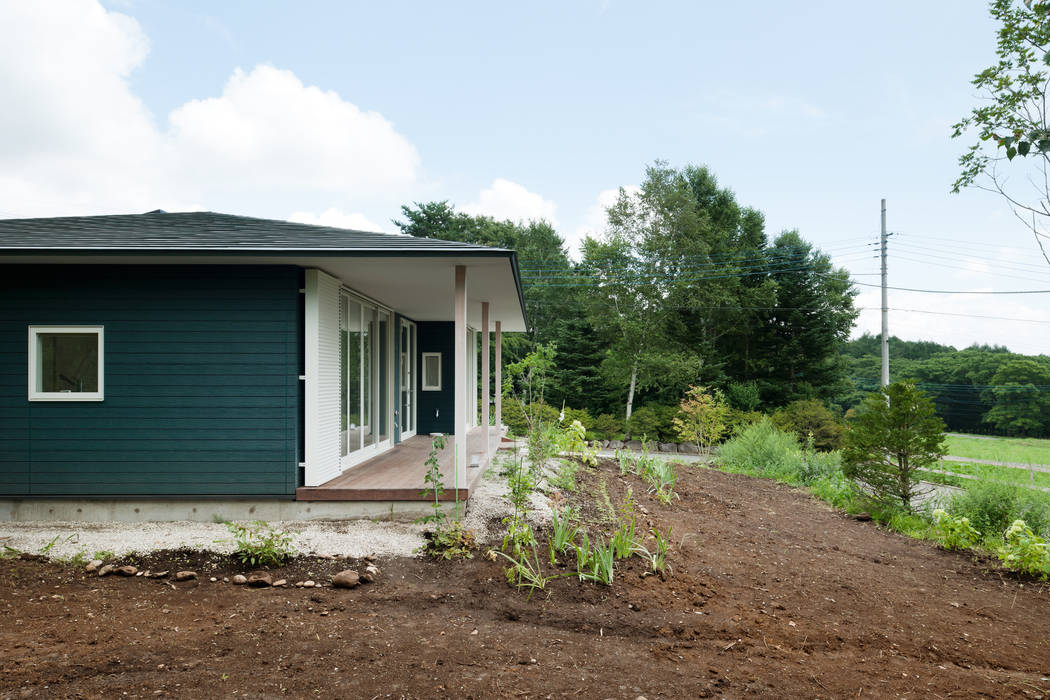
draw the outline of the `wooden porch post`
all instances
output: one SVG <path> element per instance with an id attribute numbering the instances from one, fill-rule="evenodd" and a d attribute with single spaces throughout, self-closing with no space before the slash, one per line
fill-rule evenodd
<path id="1" fill-rule="evenodd" d="M 482 316 L 481 369 L 482 401 L 481 422 L 485 439 L 483 450 L 486 460 L 490 455 L 490 387 L 490 341 L 489 318 L 489 302 L 482 302 Z"/>
<path id="2" fill-rule="evenodd" d="M 495 357 L 494 361 L 495 367 L 495 423 L 497 430 L 497 434 L 502 435 L 502 353 L 501 330 L 501 321 L 495 321 Z"/>
<path id="3" fill-rule="evenodd" d="M 454 489 L 466 488 L 468 408 L 467 333 L 467 309 L 466 266 L 456 264 L 455 269 L 454 355 Z"/>

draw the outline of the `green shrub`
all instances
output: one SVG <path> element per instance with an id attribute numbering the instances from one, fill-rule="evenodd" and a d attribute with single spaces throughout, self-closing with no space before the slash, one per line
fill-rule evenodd
<path id="1" fill-rule="evenodd" d="M 801 444 L 807 444 L 810 435 L 812 437 L 814 448 L 824 452 L 841 449 L 843 441 L 844 426 L 840 420 L 817 399 L 795 401 L 776 411 L 772 417 L 773 424 L 782 430 L 794 433 Z"/>
<path id="2" fill-rule="evenodd" d="M 968 518 L 973 527 L 989 536 L 1006 531 L 1014 520 L 1022 519 L 1036 532 L 1045 536 L 1050 534 L 1050 499 L 1044 494 L 1015 485 L 987 480 L 968 480 L 965 491 L 952 497 L 947 508 L 956 515 Z"/>
<path id="3" fill-rule="evenodd" d="M 674 420 L 680 411 L 677 405 L 673 406 L 659 405 L 655 404 L 651 406 L 657 419 L 656 426 L 656 435 L 649 438 L 665 442 L 674 442 L 678 440 L 677 431 L 674 424 Z"/>
<path id="4" fill-rule="evenodd" d="M 645 406 L 634 410 L 630 418 L 627 422 L 627 432 L 633 440 L 654 440 L 658 438 L 659 420 L 655 410 L 649 406 Z"/>
<path id="5" fill-rule="evenodd" d="M 562 412 L 561 425 L 566 426 L 571 425 L 573 421 L 579 421 L 583 426 L 586 431 L 592 431 L 596 420 L 590 415 L 586 409 L 581 409 L 565 408 Z"/>
<path id="6" fill-rule="evenodd" d="M 608 440 L 617 439 L 616 436 L 622 434 L 624 429 L 623 421 L 611 414 L 600 414 L 594 421 L 592 429 L 599 439 Z"/>
<path id="7" fill-rule="evenodd" d="M 761 402 L 760 393 L 756 382 L 751 381 L 747 382 L 734 382 L 729 384 L 725 392 L 726 397 L 732 408 L 742 413 L 751 413 L 756 411 Z"/>
<path id="8" fill-rule="evenodd" d="M 727 412 L 726 421 L 728 435 L 733 436 L 737 435 L 745 429 L 750 426 L 761 421 L 766 418 L 765 414 L 757 411 L 745 411 L 732 408 Z"/>
<path id="9" fill-rule="evenodd" d="M 1014 521 L 1004 534 L 1004 543 L 999 550 L 999 558 L 1007 568 L 1024 573 L 1040 576 L 1044 581 L 1050 574 L 1050 550 L 1045 540 L 1034 533 L 1032 529 L 1022 520 L 1018 519 Z"/>
<path id="10" fill-rule="evenodd" d="M 963 516 L 952 516 L 943 509 L 937 509 L 932 512 L 935 519 L 937 532 L 945 549 L 968 549 L 980 542 L 980 532 L 973 528 L 968 518 Z"/>
<path id="11" fill-rule="evenodd" d="M 765 419 L 744 429 L 740 434 L 724 443 L 720 448 L 718 460 L 721 465 L 729 470 L 778 480 L 794 485 L 811 485 L 831 477 L 841 476 L 839 453 L 808 453 L 801 448 L 794 435 L 778 430 L 769 419 Z"/>
<path id="12" fill-rule="evenodd" d="M 521 403 L 514 398 L 505 396 L 502 409 L 502 422 L 507 426 L 509 431 L 512 435 L 523 436 L 529 433 L 529 422 Z M 559 419 L 559 410 L 546 404 L 537 403 L 530 407 L 530 413 L 544 423 L 557 423 Z"/>
<path id="13" fill-rule="evenodd" d="M 233 522 L 226 522 L 227 529 L 233 534 L 234 554 L 241 562 L 253 566 L 280 565 L 297 552 L 292 544 L 292 534 L 274 529 L 264 521 L 258 520 L 247 524 L 240 524 Z"/>
<path id="14" fill-rule="evenodd" d="M 759 476 L 778 478 L 782 474 L 794 474 L 802 471 L 802 454 L 798 443 L 794 436 L 779 430 L 767 419 L 747 427 L 737 436 L 724 443 L 719 450 L 719 462 L 732 470 Z"/>

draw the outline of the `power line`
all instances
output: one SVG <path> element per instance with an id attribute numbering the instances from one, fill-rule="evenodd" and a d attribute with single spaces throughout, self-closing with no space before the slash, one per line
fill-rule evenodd
<path id="1" fill-rule="evenodd" d="M 700 254 L 680 257 L 682 261 L 699 260 L 705 263 L 717 261 L 743 261 L 766 260 L 773 258 L 792 257 L 817 253 L 829 255 L 831 250 L 839 252 L 862 248 L 871 248 L 876 243 L 866 243 L 838 247 L 834 249 L 825 250 L 803 245 L 797 246 L 789 250 L 779 250 L 773 247 L 746 249 L 742 249 L 732 252 L 712 254 Z M 560 265 L 556 265 L 553 261 L 537 261 L 537 265 L 531 265 L 532 269 L 564 269 Z M 527 259 L 522 259 L 521 264 L 522 270 L 531 266 Z"/>
<path id="2" fill-rule="evenodd" d="M 935 290 L 912 288 L 888 286 L 887 289 L 899 291 L 904 291 L 935 294 L 966 294 L 989 295 L 1030 294 L 1041 294 L 1050 293 L 1050 289 L 1038 290 L 993 291 L 940 290 Z M 854 280 L 853 283 L 858 285 L 879 288 L 881 285 L 862 282 Z M 826 276 L 831 276 L 824 273 L 816 272 L 815 274 Z"/>
<path id="3" fill-rule="evenodd" d="M 1020 322 L 1043 324 L 1050 324 L 1050 320 L 1024 319 L 996 316 L 936 311 L 914 309 L 896 308 L 892 308 L 893 311 L 901 312 L 962 317 Z"/>

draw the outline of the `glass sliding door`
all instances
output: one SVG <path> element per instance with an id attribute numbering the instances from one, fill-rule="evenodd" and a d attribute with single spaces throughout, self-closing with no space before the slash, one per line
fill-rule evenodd
<path id="1" fill-rule="evenodd" d="M 391 330 L 390 313 L 381 309 L 377 311 L 376 352 L 377 379 L 376 390 L 376 436 L 377 444 L 390 443 L 392 422 L 390 416 L 392 412 L 391 399 L 393 386 L 392 377 L 392 363 L 390 341 Z"/>
<path id="2" fill-rule="evenodd" d="M 392 423 L 392 373 L 390 312 L 343 291 L 340 296 L 340 409 L 342 425 L 341 438 L 342 467 L 348 467 L 377 453 L 391 444 L 390 427 Z"/>
<path id="3" fill-rule="evenodd" d="M 400 392 L 398 410 L 400 434 L 402 441 L 416 434 L 416 325 L 409 321 L 402 319 L 400 324 L 398 345 L 400 370 L 399 385 Z"/>

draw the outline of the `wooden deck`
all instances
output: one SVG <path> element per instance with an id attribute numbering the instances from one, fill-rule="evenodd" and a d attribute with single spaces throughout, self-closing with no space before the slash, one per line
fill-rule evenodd
<path id="1" fill-rule="evenodd" d="M 349 469 L 333 479 L 318 486 L 297 488 L 296 501 L 427 501 L 433 497 L 420 493 L 428 487 L 424 480 L 427 469 L 425 463 L 433 442 L 430 436 L 420 435 L 408 439 L 386 452 Z M 468 462 L 472 455 L 481 454 L 480 466 L 467 468 L 467 484 L 461 484 L 458 493 L 459 500 L 465 501 L 487 467 L 484 455 L 485 433 L 480 426 L 468 432 Z M 455 501 L 457 496 L 453 478 L 454 437 L 448 437 L 445 448 L 439 455 L 439 464 L 445 488 L 441 501 Z M 495 454 L 500 442 L 499 434 L 494 427 L 489 437 L 491 454 Z"/>

